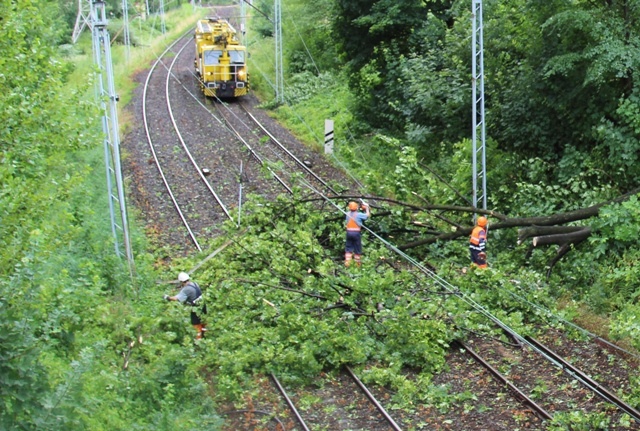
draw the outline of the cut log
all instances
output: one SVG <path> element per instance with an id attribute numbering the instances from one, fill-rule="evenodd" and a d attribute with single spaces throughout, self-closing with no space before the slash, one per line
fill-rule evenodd
<path id="1" fill-rule="evenodd" d="M 535 247 L 552 244 L 556 244 L 560 246 L 555 255 L 547 264 L 548 269 L 546 275 L 549 279 L 553 268 L 557 262 L 575 246 L 588 238 L 591 233 L 591 227 L 561 226 L 556 227 L 547 227 L 540 229 L 537 227 L 531 227 L 526 229 L 522 229 L 519 233 L 525 235 L 531 232 L 546 233 L 550 233 L 533 237 L 532 246 Z M 563 231 L 567 233 L 555 233 Z M 519 234 L 519 244 L 521 238 Z"/>
<path id="2" fill-rule="evenodd" d="M 525 239 L 532 237 L 550 235 L 570 233 L 581 231 L 585 227 L 581 226 L 532 226 L 524 228 L 518 230 L 518 245 L 522 244 Z"/>
<path id="3" fill-rule="evenodd" d="M 534 247 L 537 247 L 543 245 L 555 244 L 559 245 L 572 244 L 577 244 L 583 241 L 589 237 L 591 233 L 591 227 L 583 227 L 579 230 L 574 232 L 550 235 L 537 236 L 533 238 L 532 243 Z"/>

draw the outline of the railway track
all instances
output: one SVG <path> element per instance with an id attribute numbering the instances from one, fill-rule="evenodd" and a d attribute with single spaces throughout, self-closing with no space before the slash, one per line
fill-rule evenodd
<path id="1" fill-rule="evenodd" d="M 393 411 L 399 426 L 409 430 L 420 424 L 426 429 L 489 429 L 493 431 L 509 431 L 514 429 L 546 430 L 557 415 L 563 415 L 567 418 L 577 415 L 581 418 L 593 417 L 593 422 L 576 422 L 577 429 L 640 430 L 640 425 L 631 412 L 635 409 L 627 403 L 615 404 L 600 396 L 603 391 L 616 392 L 598 383 L 596 392 L 571 376 L 575 371 L 567 372 L 548 363 L 536 352 L 525 346 L 521 347 L 498 344 L 490 346 L 488 341 L 471 340 L 454 343 L 448 356 L 446 369 L 433 377 L 425 391 L 431 393 L 429 402 L 410 411 Z M 397 394 L 385 387 L 373 386 L 371 389 L 379 400 L 390 400 Z M 407 370 L 404 378 L 417 384 L 421 379 L 419 370 Z M 496 416 L 490 426 L 486 425 L 488 416 Z M 603 372 L 616 371 L 613 366 Z"/>
<path id="2" fill-rule="evenodd" d="M 263 125 L 256 115 L 243 102 L 238 103 L 216 104 L 218 114 L 225 122 L 227 126 L 254 156 L 262 164 L 267 166 L 272 175 L 289 194 L 297 186 L 313 194 L 320 194 L 326 196 L 334 196 L 340 194 L 335 190 L 338 186 L 341 192 L 348 187 L 338 185 L 334 187 L 319 174 L 314 171 L 313 164 L 310 160 L 308 148 L 301 151 L 301 147 L 297 145 L 297 152 L 284 143 Z"/>
<path id="3" fill-rule="evenodd" d="M 334 189 L 320 176 L 311 169 L 311 165 L 320 165 L 329 176 L 335 178 L 337 170 L 320 156 L 298 143 L 296 151 L 288 148 L 276 138 L 284 129 L 273 131 L 259 121 L 253 112 L 238 101 L 224 102 L 205 98 L 199 91 L 197 79 L 192 69 L 191 38 L 186 34 L 159 56 L 148 73 L 142 91 L 142 118 L 149 155 L 148 162 L 154 164 L 165 189 L 165 198 L 155 196 L 160 220 L 168 217 L 180 219 L 182 230 L 170 234 L 185 246 L 202 250 L 201 242 L 221 233 L 221 226 L 225 221 L 240 222 L 243 201 L 249 194 L 258 194 L 270 200 L 283 193 L 293 193 L 294 187 L 303 187 L 315 192 L 336 194 Z"/>
<path id="4" fill-rule="evenodd" d="M 477 362 L 489 370 L 494 377 L 508 388 L 510 392 L 541 419 L 548 421 L 558 414 L 569 414 L 576 410 L 586 414 L 597 415 L 608 420 L 612 425 L 616 423 L 616 429 L 627 430 L 640 429 L 640 412 L 624 401 L 610 389 L 590 376 L 571 360 L 562 356 L 549 347 L 533 337 L 527 336 L 523 345 L 519 347 L 512 344 L 500 344 L 490 340 L 475 338 L 459 345 Z M 628 426 L 620 425 L 628 422 Z"/>
<path id="5" fill-rule="evenodd" d="M 256 404 L 261 406 L 253 409 L 243 409 L 230 411 L 225 415 L 227 419 L 224 430 L 241 430 L 264 429 L 284 431 L 341 430 L 399 431 L 403 430 L 382 405 L 349 367 L 345 367 L 341 372 L 334 375 L 324 375 L 319 385 L 310 386 L 288 390 L 284 386 L 274 374 L 270 375 L 271 384 L 270 389 L 277 391 L 279 398 L 266 402 L 266 393 L 263 400 L 256 400 Z"/>
<path id="6" fill-rule="evenodd" d="M 166 211 L 175 214 L 179 217 L 193 245 L 200 251 L 202 250 L 198 237 L 204 235 L 205 230 L 232 218 L 227 205 L 216 192 L 207 177 L 204 166 L 211 166 L 211 160 L 206 158 L 205 149 L 202 145 L 192 145 L 191 141 L 202 139 L 191 132 L 187 138 L 182 131 L 189 126 L 184 126 L 184 115 L 175 115 L 172 103 L 172 92 L 170 83 L 176 80 L 174 70 L 177 60 L 186 48 L 190 47 L 191 40 L 188 36 L 174 42 L 155 62 L 148 73 L 144 86 L 142 102 L 142 115 L 146 137 L 150 153 L 175 211 Z M 163 88 L 163 93 L 157 90 Z M 155 109 L 149 110 L 152 105 Z"/>

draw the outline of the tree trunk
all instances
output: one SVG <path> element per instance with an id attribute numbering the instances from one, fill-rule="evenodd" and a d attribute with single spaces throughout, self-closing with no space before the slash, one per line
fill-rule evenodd
<path id="1" fill-rule="evenodd" d="M 534 226 L 543 227 L 550 227 L 554 226 L 586 219 L 597 216 L 601 207 L 614 203 L 619 203 L 640 192 L 640 187 L 633 190 L 612 200 L 600 203 L 589 207 L 563 213 L 554 214 L 547 216 L 520 218 L 504 218 L 498 222 L 489 224 L 491 230 L 525 226 L 530 227 Z M 433 244 L 438 241 L 445 240 L 451 240 L 470 235 L 473 227 L 462 229 L 452 232 L 442 233 L 429 238 L 425 238 L 398 246 L 399 250 L 405 250 L 423 245 Z M 468 211 L 486 215 L 490 217 L 494 215 L 502 218 L 496 213 L 470 208 L 458 207 L 455 209 L 449 206 L 434 206 L 430 208 L 423 208 L 423 210 L 434 209 L 441 209 L 453 211 Z"/>
<path id="2" fill-rule="evenodd" d="M 522 244 L 528 238 L 533 238 L 531 247 L 527 250 L 527 258 L 531 253 L 534 247 L 552 244 L 557 244 L 559 248 L 555 256 L 548 264 L 549 268 L 546 276 L 549 276 L 554 265 L 575 246 L 587 239 L 591 233 L 591 228 L 583 226 L 558 226 L 565 224 L 598 216 L 601 207 L 615 203 L 620 203 L 639 193 L 640 186 L 614 199 L 576 210 L 544 216 L 520 218 L 510 218 L 498 212 L 471 207 L 431 204 L 425 199 L 416 195 L 427 204 L 422 206 L 390 199 L 372 196 L 366 197 L 368 201 L 393 203 L 415 211 L 428 212 L 439 211 L 434 216 L 451 225 L 454 230 L 447 232 L 435 232 L 429 229 L 426 233 L 431 236 L 397 246 L 399 250 L 405 250 L 442 241 L 454 240 L 463 237 L 469 237 L 474 227 L 464 227 L 452 220 L 444 217 L 441 213 L 446 212 L 468 213 L 482 215 L 498 220 L 494 223 L 490 223 L 489 228 L 493 230 L 517 227 L 524 227 L 518 231 L 518 244 Z M 331 196 L 332 200 L 338 199 L 342 200 L 358 198 L 362 196 Z M 414 226 L 428 227 L 419 222 L 413 221 Z M 384 215 L 381 211 L 378 216 Z"/>

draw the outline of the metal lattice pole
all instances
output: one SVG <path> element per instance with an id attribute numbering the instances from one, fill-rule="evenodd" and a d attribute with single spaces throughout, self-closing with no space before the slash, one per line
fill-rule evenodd
<path id="1" fill-rule="evenodd" d="M 78 13 L 75 24 L 72 36 L 72 43 L 76 43 L 85 27 L 91 28 L 91 0 L 78 0 Z"/>
<path id="2" fill-rule="evenodd" d="M 163 35 L 165 35 L 166 31 L 165 12 L 164 4 L 164 0 L 160 0 L 159 5 L 159 12 L 161 19 L 161 30 Z"/>
<path id="3" fill-rule="evenodd" d="M 240 0 L 240 7 L 241 21 L 240 28 L 242 36 L 242 43 L 246 45 L 246 7 L 245 2 L 244 0 Z"/>
<path id="4" fill-rule="evenodd" d="M 284 103 L 284 89 L 283 66 L 282 36 L 281 13 L 281 0 L 275 0 L 275 76 L 276 74 L 275 84 L 276 102 L 280 103 Z"/>
<path id="5" fill-rule="evenodd" d="M 123 35 L 125 50 L 125 56 L 128 61 L 130 57 L 130 30 L 129 25 L 128 8 L 128 4 L 127 0 L 122 0 L 123 24 Z"/>
<path id="6" fill-rule="evenodd" d="M 472 52 L 472 96 L 473 102 L 472 123 L 472 181 L 473 193 L 472 202 L 474 207 L 478 208 L 478 202 L 481 201 L 483 210 L 487 208 L 486 178 L 486 161 L 485 112 L 483 43 L 483 33 L 482 0 L 472 0 L 472 31 L 473 35 Z M 480 166 L 478 166 L 478 157 L 480 154 Z M 478 133 L 480 136 L 480 141 L 478 144 Z"/>
<path id="7" fill-rule="evenodd" d="M 96 79 L 96 96 L 101 106 L 103 113 L 102 123 L 104 138 L 105 161 L 112 230 L 116 253 L 120 256 L 126 255 L 132 275 L 134 268 L 133 256 L 129 234 L 123 179 L 120 161 L 119 142 L 119 129 L 117 113 L 117 104 L 118 98 L 115 92 L 114 80 L 110 47 L 110 38 L 107 28 L 107 22 L 104 1 L 94 0 L 92 4 L 92 37 L 94 61 L 97 68 Z M 124 254 L 121 248 L 121 243 L 124 247 Z M 115 212 L 118 206 L 119 212 Z"/>

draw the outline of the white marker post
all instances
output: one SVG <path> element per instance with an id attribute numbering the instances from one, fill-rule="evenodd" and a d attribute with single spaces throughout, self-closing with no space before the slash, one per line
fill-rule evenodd
<path id="1" fill-rule="evenodd" d="M 324 144 L 325 154 L 333 154 L 334 136 L 334 124 L 333 120 L 328 120 L 328 118 L 325 122 L 325 140 Z"/>

